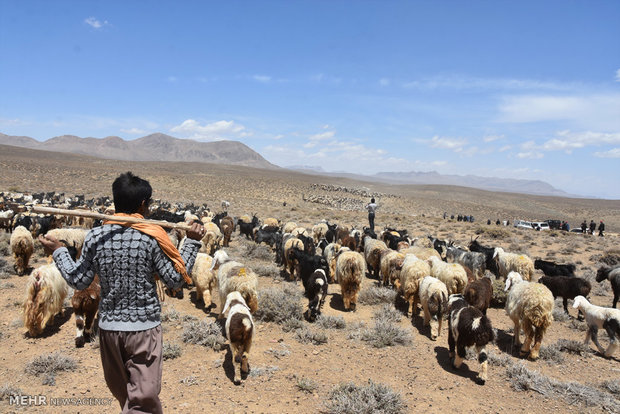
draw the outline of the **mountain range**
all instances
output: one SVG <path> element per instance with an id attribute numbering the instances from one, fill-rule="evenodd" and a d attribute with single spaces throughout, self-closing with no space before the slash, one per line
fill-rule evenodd
<path id="1" fill-rule="evenodd" d="M 117 136 L 101 138 L 83 138 L 71 135 L 57 136 L 41 142 L 28 136 L 11 136 L 0 133 L 0 144 L 47 151 L 53 151 L 92 156 L 100 158 L 128 161 L 161 161 L 198 162 L 236 165 L 266 169 L 279 169 L 282 168 L 269 162 L 257 152 L 241 142 L 230 141 L 201 142 L 189 139 L 180 139 L 161 133 L 155 133 L 133 140 L 125 140 Z M 320 176 L 342 177 L 365 181 L 398 184 L 452 185 L 477 188 L 485 190 L 531 194 L 538 195 L 573 196 L 563 191 L 555 188 L 546 182 L 538 180 L 512 179 L 469 175 L 445 175 L 434 172 L 382 172 L 372 175 L 362 175 L 343 172 L 326 172 L 319 166 L 298 165 L 285 168 L 308 174 Z"/>

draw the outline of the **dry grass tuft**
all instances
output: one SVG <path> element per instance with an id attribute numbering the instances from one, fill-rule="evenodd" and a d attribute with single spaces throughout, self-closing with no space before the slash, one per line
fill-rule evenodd
<path id="1" fill-rule="evenodd" d="M 224 349 L 226 344 L 226 340 L 222 334 L 222 331 L 219 325 L 215 322 L 207 322 L 203 321 L 199 322 L 193 321 L 185 323 L 183 327 L 182 340 L 185 343 L 201 345 L 217 351 Z"/>
<path id="2" fill-rule="evenodd" d="M 316 390 L 318 389 L 318 384 L 313 380 L 309 378 L 303 377 L 296 377 L 296 387 L 301 391 L 311 394 Z"/>
<path id="3" fill-rule="evenodd" d="M 267 322 L 274 322 L 278 324 L 283 324 L 289 320 L 301 320 L 303 316 L 303 307 L 300 302 L 302 294 L 295 284 L 286 284 L 281 288 L 270 288 L 264 289 L 258 292 L 258 298 L 259 306 L 254 318 L 258 321 Z"/>
<path id="4" fill-rule="evenodd" d="M 25 372 L 37 376 L 43 376 L 43 385 L 48 385 L 52 386 L 55 385 L 55 377 L 57 372 L 64 371 L 74 371 L 77 367 L 77 363 L 73 358 L 65 356 L 60 352 L 51 353 L 42 355 L 29 362 L 25 367 Z"/>
<path id="5" fill-rule="evenodd" d="M 385 303 L 394 303 L 396 298 L 396 291 L 390 288 L 374 286 L 371 286 L 361 291 L 359 295 L 358 300 L 360 304 L 369 305 L 375 305 Z"/>
<path id="6" fill-rule="evenodd" d="M 6 279 L 11 277 L 14 272 L 12 266 L 4 259 L 0 258 L 0 279 Z"/>
<path id="7" fill-rule="evenodd" d="M 324 412 L 328 414 L 370 414 L 374 413 L 393 414 L 406 413 L 406 406 L 400 394 L 395 392 L 387 386 L 369 381 L 367 386 L 358 386 L 353 383 L 343 383 L 334 388 L 328 395 L 328 399 L 324 404 Z"/>
<path id="8" fill-rule="evenodd" d="M 319 326 L 324 329 L 337 329 L 337 330 L 346 328 L 346 323 L 343 316 L 332 316 L 322 315 L 317 318 L 315 323 Z"/>
<path id="9" fill-rule="evenodd" d="M 504 308 L 506 303 L 508 294 L 504 290 L 505 286 L 505 282 L 501 279 L 492 279 L 493 292 L 491 300 L 491 307 L 496 308 Z"/>
<path id="10" fill-rule="evenodd" d="M 163 360 L 175 359 L 181 356 L 182 352 L 180 345 L 179 345 L 175 343 L 164 342 L 162 348 L 162 354 Z"/>
<path id="11" fill-rule="evenodd" d="M 499 227 L 487 227 L 479 226 L 474 230 L 475 234 L 479 235 L 483 234 L 488 237 L 492 239 L 499 240 L 503 240 L 511 237 L 511 232 L 506 229 Z"/>
<path id="12" fill-rule="evenodd" d="M 328 337 L 326 333 L 322 330 L 312 329 L 306 326 L 303 326 L 295 331 L 295 339 L 299 342 L 303 344 L 321 345 L 328 342 Z"/>

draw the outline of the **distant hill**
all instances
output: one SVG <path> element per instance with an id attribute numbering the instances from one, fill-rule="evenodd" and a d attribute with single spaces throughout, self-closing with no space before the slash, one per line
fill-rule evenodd
<path id="1" fill-rule="evenodd" d="M 259 154 L 243 143 L 236 141 L 199 142 L 192 140 L 180 139 L 160 133 L 153 134 L 133 140 L 125 140 L 116 136 L 101 138 L 83 138 L 71 135 L 56 136 L 45 141 L 38 141 L 30 137 L 5 135 L 0 133 L 0 144 L 40 150 L 52 151 L 93 156 L 99 158 L 129 161 L 166 161 L 199 162 L 236 165 L 268 169 L 276 169 L 280 167 L 270 163 Z"/>
<path id="2" fill-rule="evenodd" d="M 390 184 L 408 184 L 441 185 L 467 187 L 491 191 L 495 191 L 539 195 L 545 195 L 565 197 L 580 197 L 562 191 L 543 181 L 537 180 L 514 179 L 468 175 L 464 176 L 456 175 L 443 175 L 434 171 L 428 172 L 382 172 L 372 175 L 365 175 L 342 172 L 327 172 L 307 166 L 293 166 L 288 168 L 293 169 L 302 173 L 321 175 Z"/>

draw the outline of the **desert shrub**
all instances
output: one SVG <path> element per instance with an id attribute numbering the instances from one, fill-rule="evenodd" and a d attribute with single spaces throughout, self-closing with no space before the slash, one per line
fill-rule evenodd
<path id="1" fill-rule="evenodd" d="M 560 248 L 560 253 L 566 255 L 572 255 L 578 252 L 579 246 L 580 248 L 580 243 L 576 241 L 570 241 L 570 242 L 563 244 L 562 248 Z"/>
<path id="2" fill-rule="evenodd" d="M 13 272 L 12 266 L 10 266 L 8 262 L 4 259 L 0 258 L 0 279 L 5 279 L 10 278 Z"/>
<path id="3" fill-rule="evenodd" d="M 569 320 L 571 320 L 570 319 L 569 315 L 564 312 L 563 306 L 561 303 L 561 299 L 560 302 L 560 306 L 556 303 L 552 312 L 552 315 L 554 319 L 554 321 L 561 322 L 565 322 Z"/>
<path id="4" fill-rule="evenodd" d="M 411 333 L 407 330 L 401 328 L 395 324 L 402 318 L 402 315 L 392 307 L 386 305 L 374 315 L 375 323 L 374 328 L 366 328 L 364 324 L 357 325 L 349 335 L 349 339 L 358 339 L 369 343 L 376 348 L 382 348 L 388 346 L 403 345 L 403 346 L 411 344 L 413 340 Z"/>
<path id="5" fill-rule="evenodd" d="M 360 304 L 369 305 L 375 305 L 383 303 L 394 303 L 397 294 L 395 290 L 389 288 L 383 287 L 373 286 L 369 286 L 360 292 L 358 300 Z"/>
<path id="6" fill-rule="evenodd" d="M 312 394 L 318 387 L 318 384 L 313 380 L 305 377 L 296 377 L 296 387 L 301 391 Z"/>
<path id="7" fill-rule="evenodd" d="M 181 348 L 178 344 L 174 343 L 164 342 L 162 346 L 162 354 L 163 360 L 175 359 L 176 358 L 181 356 Z"/>
<path id="8" fill-rule="evenodd" d="M 0 234 L 0 255 L 4 256 L 8 256 L 11 254 L 10 243 L 10 234 L 4 232 Z"/>
<path id="9" fill-rule="evenodd" d="M 606 391 L 617 396 L 620 395 L 620 380 L 616 379 L 617 380 L 609 380 L 605 381 L 601 384 L 601 388 L 602 388 Z"/>
<path id="10" fill-rule="evenodd" d="M 302 295 L 300 290 L 293 284 L 293 286 L 285 286 L 282 288 L 270 288 L 264 289 L 258 292 L 258 309 L 255 315 L 256 321 L 271 322 L 281 324 L 290 319 L 296 319 L 301 320 L 303 315 L 303 308 L 300 302 Z"/>
<path id="11" fill-rule="evenodd" d="M 328 399 L 324 404 L 324 412 L 328 414 L 371 414 L 375 413 L 394 414 L 406 412 L 406 405 L 400 395 L 392 390 L 387 386 L 370 381 L 367 386 L 358 386 L 353 383 L 343 383 L 334 388 L 328 395 Z"/>
<path id="12" fill-rule="evenodd" d="M 396 322 L 394 323 L 400 322 L 402 318 L 402 314 L 393 307 L 395 306 L 386 304 L 382 306 L 379 310 L 375 312 L 373 316 L 375 320 L 384 320 L 390 322 Z"/>
<path id="13" fill-rule="evenodd" d="M 523 363 L 517 363 L 507 368 L 507 373 L 513 388 L 518 391 L 526 391 L 533 390 L 549 398 L 563 398 L 571 404 L 578 402 L 582 403 L 587 407 L 600 407 L 609 412 L 616 412 L 620 411 L 620 401 L 610 394 L 592 387 L 572 382 L 561 382 L 543 375 L 536 371 L 529 370 Z"/>
<path id="14" fill-rule="evenodd" d="M 161 322 L 163 322 L 177 321 L 181 318 L 181 314 L 173 308 L 171 308 L 171 309 L 161 313 L 161 318 L 160 316 Z"/>
<path id="15" fill-rule="evenodd" d="M 564 362 L 564 357 L 559 348 L 555 344 L 547 346 L 542 346 L 539 353 L 540 359 L 552 363 L 560 364 Z"/>
<path id="16" fill-rule="evenodd" d="M 215 322 L 210 322 L 200 321 L 202 322 L 190 321 L 192 322 L 187 322 L 183 325 L 182 342 L 187 343 L 201 345 L 213 349 L 214 351 L 218 351 L 224 348 L 227 340 L 223 337 L 220 326 Z"/>
<path id="17" fill-rule="evenodd" d="M 495 354 L 493 351 L 487 353 L 489 364 L 493 366 L 500 366 L 504 367 L 508 366 L 512 364 L 512 360 L 508 354 L 503 353 L 499 354 Z"/>
<path id="18" fill-rule="evenodd" d="M 16 287 L 14 283 L 10 282 L 3 282 L 1 283 L 0 284 L 0 290 L 8 289 L 10 288 L 14 288 Z"/>
<path id="19" fill-rule="evenodd" d="M 278 267 L 272 263 L 257 263 L 252 266 L 252 268 L 258 276 L 269 277 L 275 279 L 281 279 L 280 275 L 280 271 Z"/>
<path id="20" fill-rule="evenodd" d="M 199 384 L 199 381 L 197 377 L 193 376 L 189 376 L 180 380 L 179 382 L 183 384 L 188 386 L 197 385 Z"/>
<path id="21" fill-rule="evenodd" d="M 300 328 L 295 331 L 295 337 L 297 341 L 304 344 L 308 344 L 319 345 L 324 344 L 328 342 L 328 337 L 326 333 L 322 330 L 311 329 L 305 325 L 304 327 Z"/>
<path id="22" fill-rule="evenodd" d="M 588 328 L 587 324 L 583 321 L 579 321 L 575 319 L 571 319 L 568 325 L 569 328 L 579 331 L 585 332 Z"/>
<path id="23" fill-rule="evenodd" d="M 192 315 L 186 314 L 181 317 L 182 321 L 185 322 L 198 321 L 198 317 Z"/>
<path id="24" fill-rule="evenodd" d="M 8 384 L 4 384 L 0 389 L 0 401 L 5 401 L 3 400 L 9 399 L 10 396 L 18 396 L 23 394 L 23 392 L 20 388 L 12 386 L 13 385 Z"/>
<path id="25" fill-rule="evenodd" d="M 491 307 L 498 308 L 504 308 L 507 300 L 508 293 L 504 291 L 505 283 L 502 279 L 498 279 L 492 278 L 492 282 L 493 290 L 491 301 Z"/>
<path id="26" fill-rule="evenodd" d="M 474 231 L 477 235 L 485 234 L 483 235 L 487 236 L 492 239 L 500 240 L 509 238 L 512 235 L 509 231 L 503 228 L 493 227 L 484 227 L 479 225 Z"/>
<path id="27" fill-rule="evenodd" d="M 290 351 L 287 349 L 285 345 L 281 344 L 283 346 L 279 349 L 277 349 L 269 348 L 268 350 L 264 351 L 265 353 L 273 356 L 277 359 L 279 359 L 290 355 Z"/>
<path id="28" fill-rule="evenodd" d="M 243 247 L 243 252 L 242 254 L 244 258 L 255 259 L 266 261 L 273 261 L 273 254 L 269 246 L 246 242 Z"/>
<path id="29" fill-rule="evenodd" d="M 305 325 L 304 324 L 303 320 L 294 318 L 291 318 L 287 319 L 281 323 L 282 329 L 285 333 L 286 332 L 294 331 L 301 328 Z"/>
<path id="30" fill-rule="evenodd" d="M 317 318 L 316 323 L 319 326 L 324 329 L 344 329 L 346 326 L 346 322 L 342 316 L 332 316 L 322 315 Z"/>
<path id="31" fill-rule="evenodd" d="M 48 385 L 52 386 L 55 385 L 55 377 L 58 372 L 63 371 L 74 371 L 77 367 L 77 363 L 73 358 L 65 356 L 60 352 L 55 352 L 53 353 L 43 354 L 25 365 L 25 372 L 37 376 L 43 376 L 43 385 Z"/>
<path id="32" fill-rule="evenodd" d="M 598 261 L 603 263 L 609 266 L 614 266 L 620 264 L 620 249 L 618 248 L 613 248 L 615 249 L 610 249 L 605 251 L 601 256 Z"/>

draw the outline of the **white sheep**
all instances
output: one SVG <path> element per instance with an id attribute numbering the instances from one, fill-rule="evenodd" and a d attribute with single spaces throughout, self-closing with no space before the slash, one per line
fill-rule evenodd
<path id="1" fill-rule="evenodd" d="M 405 256 L 400 272 L 400 278 L 396 287 L 401 293 L 408 304 L 408 308 L 407 315 L 411 310 L 413 318 L 417 313 L 417 304 L 419 301 L 419 282 L 425 277 L 430 275 L 430 266 L 425 260 L 421 260 L 411 253 Z"/>
<path id="2" fill-rule="evenodd" d="M 416 255 L 419 259 L 423 260 L 427 260 L 431 257 L 436 257 L 441 259 L 440 254 L 433 248 L 421 247 L 417 246 L 408 247 L 406 248 L 398 250 L 404 254 L 412 254 Z"/>
<path id="3" fill-rule="evenodd" d="M 64 300 L 67 295 L 69 288 L 65 280 L 60 273 L 55 264 L 52 263 L 41 266 L 33 271 L 29 278 L 26 288 L 26 296 L 23 305 L 23 310 L 24 326 L 27 330 L 30 336 L 34 337 L 42 333 L 48 322 L 57 314 L 63 311 L 63 304 Z"/>
<path id="4" fill-rule="evenodd" d="M 464 289 L 468 282 L 467 274 L 464 268 L 460 264 L 454 263 L 446 263 L 435 256 L 432 256 L 428 259 L 431 266 L 431 276 L 432 276 L 442 281 L 446 286 L 450 295 L 455 294 L 463 293 Z"/>
<path id="5" fill-rule="evenodd" d="M 219 246 L 223 238 L 223 236 L 219 228 L 216 224 L 212 222 L 204 223 L 204 228 L 205 234 L 201 241 L 203 245 L 200 250 L 201 252 L 213 255 Z"/>
<path id="6" fill-rule="evenodd" d="M 34 250 L 34 243 L 32 235 L 24 226 L 17 226 L 11 235 L 10 240 L 10 245 L 15 261 L 14 267 L 18 275 L 23 275 L 27 272 L 30 259 Z"/>
<path id="7" fill-rule="evenodd" d="M 225 304 L 222 313 L 226 315 L 226 319 L 225 328 L 227 337 L 229 341 L 234 369 L 234 383 L 238 385 L 241 383 L 241 375 L 249 372 L 248 358 L 252 343 L 253 338 L 254 326 L 250 310 L 240 292 L 234 291 L 227 295 Z"/>
<path id="8" fill-rule="evenodd" d="M 424 313 L 424 326 L 430 325 L 430 337 L 434 342 L 441 333 L 442 322 L 444 313 L 448 311 L 448 291 L 446 285 L 440 280 L 431 276 L 427 276 L 422 279 L 419 288 L 419 294 Z"/>
<path id="9" fill-rule="evenodd" d="M 81 252 L 84 242 L 88 230 L 81 228 L 59 228 L 50 230 L 46 234 L 47 236 L 51 236 L 62 242 L 65 246 L 70 247 L 74 247 L 77 253 L 76 258 L 78 258 L 81 256 Z"/>
<path id="10" fill-rule="evenodd" d="M 212 301 L 212 295 L 214 290 L 217 285 L 217 278 L 214 270 L 212 270 L 213 258 L 205 253 L 198 253 L 196 257 L 194 265 L 191 274 L 192 279 L 196 288 L 196 299 L 204 302 L 205 307 L 209 310 L 215 307 L 215 305 Z"/>
<path id="11" fill-rule="evenodd" d="M 215 253 L 211 267 L 211 271 L 217 269 L 217 277 L 220 300 L 220 304 L 225 303 L 227 295 L 233 291 L 237 291 L 241 294 L 252 313 L 256 312 L 258 308 L 258 297 L 257 293 L 258 285 L 258 278 L 254 271 L 241 263 L 231 260 L 223 249 Z M 220 317 L 223 317 L 223 313 L 220 313 Z"/>
<path id="12" fill-rule="evenodd" d="M 364 257 L 366 261 L 367 267 L 373 272 L 373 276 L 378 279 L 379 277 L 381 252 L 388 249 L 387 245 L 382 241 L 374 239 L 368 236 L 364 236 Z"/>
<path id="13" fill-rule="evenodd" d="M 336 255 L 340 249 L 342 245 L 335 243 L 329 243 L 323 251 L 323 256 L 328 264 L 329 266 L 329 275 L 328 275 L 330 283 L 334 283 L 335 279 L 336 259 Z"/>
<path id="14" fill-rule="evenodd" d="M 297 227 L 290 233 L 294 236 L 302 235 L 306 237 L 310 237 L 309 236 L 307 229 L 303 227 Z"/>
<path id="15" fill-rule="evenodd" d="M 328 230 L 328 226 L 325 222 L 321 222 L 312 227 L 313 241 L 314 239 L 315 244 L 318 244 L 321 239 L 324 238 Z"/>
<path id="16" fill-rule="evenodd" d="M 584 296 L 578 296 L 574 298 L 573 308 L 577 308 L 584 314 L 588 329 L 584 343 L 588 344 L 591 337 L 599 352 L 606 357 L 610 357 L 614 354 L 618 347 L 618 337 L 620 337 L 620 309 L 603 307 L 591 304 Z M 605 329 L 610 339 L 610 343 L 606 351 L 600 344 L 597 337 L 598 329 Z"/>
<path id="17" fill-rule="evenodd" d="M 405 257 L 405 255 L 394 250 L 389 249 L 382 252 L 380 256 L 380 268 L 383 279 L 383 285 L 387 286 L 390 284 L 394 284 L 397 279 L 398 281 L 400 274 L 400 270 Z"/>
<path id="18" fill-rule="evenodd" d="M 496 247 L 493 256 L 497 263 L 499 272 L 499 276 L 505 279 L 509 273 L 513 271 L 519 273 L 524 281 L 530 281 L 534 275 L 535 271 L 533 261 L 526 255 L 506 252 L 500 247 Z"/>
<path id="19" fill-rule="evenodd" d="M 298 227 L 296 223 L 291 221 L 292 222 L 287 222 L 284 226 L 282 231 L 283 235 L 285 233 L 292 233 L 293 230 Z"/>
<path id="20" fill-rule="evenodd" d="M 356 252 L 345 250 L 341 248 L 337 255 L 336 272 L 336 278 L 341 288 L 341 293 L 343 300 L 345 310 L 350 310 L 355 311 L 358 296 L 363 278 L 366 272 L 366 264 L 361 254 Z"/>
<path id="21" fill-rule="evenodd" d="M 539 356 L 539 352 L 544 334 L 553 321 L 552 315 L 554 304 L 554 300 L 553 295 L 547 287 L 539 283 L 532 283 L 523 280 L 520 274 L 516 272 L 511 272 L 507 275 L 505 291 L 509 291 L 505 307 L 506 313 L 514 323 L 515 346 L 520 346 L 520 327 L 523 326 L 526 338 L 520 350 L 522 356 L 529 355 L 531 359 L 536 360 Z"/>

